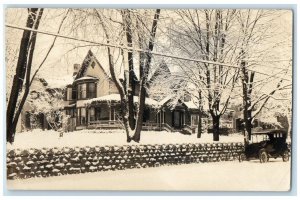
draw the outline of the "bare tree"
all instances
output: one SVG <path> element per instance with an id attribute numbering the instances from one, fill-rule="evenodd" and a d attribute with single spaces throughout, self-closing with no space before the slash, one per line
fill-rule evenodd
<path id="1" fill-rule="evenodd" d="M 154 41 L 155 37 L 160 13 L 160 9 L 156 9 L 153 20 L 147 47 L 148 53 L 142 53 L 142 57 L 140 54 L 140 62 L 139 71 L 140 75 L 139 86 L 139 99 L 136 108 L 133 103 L 133 98 L 135 83 L 134 85 L 133 57 L 132 52 L 128 51 L 126 56 L 123 51 L 123 54 L 125 62 L 125 66 L 129 66 L 129 68 L 124 70 L 124 80 L 121 82 L 116 75 L 114 58 L 111 47 L 107 47 L 107 52 L 109 59 L 109 67 L 112 79 L 114 82 L 120 94 L 121 100 L 121 113 L 123 121 L 127 136 L 127 142 L 134 141 L 139 143 L 142 127 L 143 117 L 145 106 L 146 94 L 149 71 L 152 57 L 151 52 L 154 47 Z M 133 27 L 131 15 L 129 9 L 121 11 L 123 19 L 123 26 L 122 26 L 126 33 L 126 42 L 129 47 L 132 46 L 132 36 L 133 38 L 132 27 Z M 105 34 L 106 39 L 108 43 L 112 40 L 108 27 L 107 21 L 104 20 L 103 14 L 97 10 L 95 10 L 102 27 Z M 133 119 L 134 115 L 134 109 L 138 110 L 137 111 L 136 120 Z M 135 121 L 135 125 L 133 124 Z"/>
<path id="2" fill-rule="evenodd" d="M 175 12 L 177 16 L 172 35 L 175 44 L 181 53 L 185 53 L 187 56 L 200 58 L 209 61 L 213 61 L 222 63 L 226 62 L 230 63 L 235 62 L 236 46 L 237 44 L 232 42 L 233 39 L 230 36 L 232 24 L 235 18 L 236 10 L 179 10 Z M 196 88 L 198 89 L 197 96 L 199 104 L 199 114 L 203 112 L 202 105 L 202 99 L 204 95 L 208 102 L 208 109 L 213 121 L 213 141 L 219 141 L 219 134 L 220 118 L 226 111 L 231 95 L 230 95 L 238 78 L 238 69 L 228 69 L 220 65 L 204 63 L 197 63 L 193 64 L 189 63 L 191 69 L 186 69 L 186 64 L 184 70 L 191 83 L 195 84 Z M 174 38 L 174 34 L 178 36 Z"/>
<path id="3" fill-rule="evenodd" d="M 7 107 L 7 142 L 13 143 L 17 125 L 21 112 L 26 101 L 28 95 L 30 91 L 30 88 L 37 74 L 43 65 L 52 49 L 54 46 L 57 37 L 55 37 L 44 58 L 33 74 L 31 76 L 32 63 L 36 44 L 37 32 L 34 31 L 24 30 L 20 45 L 19 54 L 16 70 L 13 81 L 11 89 L 10 96 Z M 27 28 L 38 29 L 44 10 L 43 8 L 29 8 L 28 11 L 27 21 L 26 26 Z M 59 33 L 62 25 L 67 15 L 65 15 L 59 27 L 58 33 Z M 22 92 L 23 86 L 25 86 L 25 89 L 22 95 L 23 95 L 20 100 L 19 98 Z M 25 80 L 25 85 L 23 84 Z"/>
<path id="4" fill-rule="evenodd" d="M 16 74 L 14 75 L 12 87 L 8 104 L 7 109 L 7 132 L 6 134 L 7 142 L 13 143 L 15 131 L 20 112 L 22 108 L 22 103 L 18 108 L 18 110 L 16 110 L 19 95 L 22 89 L 25 78 L 26 73 L 26 86 L 28 86 L 30 77 L 30 73 L 32 60 L 35 47 L 36 38 L 36 34 L 29 31 L 24 30 L 20 46 L 18 61 L 16 69 Z M 43 13 L 43 9 L 33 8 L 28 9 L 28 15 L 26 25 L 25 27 L 38 29 L 40 20 Z M 28 91 L 25 91 L 24 97 L 28 95 Z"/>
<path id="5" fill-rule="evenodd" d="M 274 13 L 274 11 L 264 10 L 239 10 L 237 13 L 237 22 L 240 32 L 240 46 L 239 44 L 240 54 L 241 80 L 243 92 L 244 129 L 245 137 L 245 142 L 248 143 L 251 138 L 251 132 L 253 121 L 259 114 L 269 100 L 276 92 L 290 88 L 291 84 L 283 84 L 284 80 L 284 76 L 278 76 L 281 74 L 286 75 L 289 71 L 290 66 L 292 65 L 281 63 L 280 73 L 272 77 L 272 74 L 260 80 L 255 81 L 255 77 L 256 77 L 262 74 L 256 72 L 250 69 L 256 66 L 263 66 L 261 62 L 257 62 L 254 60 L 266 60 L 266 63 L 271 62 L 273 66 L 277 63 L 272 62 L 272 59 L 279 60 L 278 56 L 273 54 L 279 47 L 282 51 L 286 51 L 286 46 L 288 46 L 290 42 L 282 43 L 277 41 L 280 34 L 284 34 L 289 40 L 290 38 L 286 31 L 282 33 L 278 31 L 273 22 L 276 18 L 282 16 L 283 12 Z M 267 92 L 262 92 L 267 85 L 272 81 L 276 83 L 274 87 Z M 268 69 L 271 69 L 270 66 L 264 66 Z M 281 67 L 285 65 L 285 69 Z"/>

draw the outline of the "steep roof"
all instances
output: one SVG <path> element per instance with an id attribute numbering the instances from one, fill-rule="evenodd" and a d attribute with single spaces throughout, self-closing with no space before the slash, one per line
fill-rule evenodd
<path id="1" fill-rule="evenodd" d="M 111 79 L 111 76 L 108 70 L 108 67 L 107 69 L 103 67 L 100 63 L 97 58 L 91 50 L 89 50 L 86 56 L 81 65 L 81 67 L 75 77 L 74 80 L 78 79 L 84 76 L 84 75 L 87 70 L 88 66 L 89 66 L 91 61 L 94 60 L 100 67 L 104 72 L 107 77 Z M 134 73 L 134 80 L 137 82 L 139 82 L 135 72 Z"/>
<path id="2" fill-rule="evenodd" d="M 169 68 L 165 62 L 163 62 L 159 65 L 158 69 L 157 67 L 156 69 L 152 75 L 153 76 L 149 75 L 150 77 L 149 82 L 151 82 L 155 81 L 155 79 L 161 76 L 164 77 L 169 77 L 171 74 L 171 72 Z"/>
<path id="3" fill-rule="evenodd" d="M 80 78 L 84 76 L 85 72 L 86 72 L 89 65 L 92 60 L 95 60 L 96 62 L 104 72 L 106 76 L 110 78 L 110 75 L 105 71 L 103 67 L 95 56 L 90 49 L 87 54 L 87 55 L 83 61 L 82 65 L 81 66 L 81 67 L 76 75 L 75 80 Z"/>

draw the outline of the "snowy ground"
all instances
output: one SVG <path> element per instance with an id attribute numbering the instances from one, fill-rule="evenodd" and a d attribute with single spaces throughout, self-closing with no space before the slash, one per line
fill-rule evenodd
<path id="1" fill-rule="evenodd" d="M 44 131 L 37 129 L 32 131 L 19 133 L 16 134 L 15 141 L 13 145 L 7 144 L 7 149 L 14 149 L 18 148 L 20 149 L 37 148 L 66 147 L 76 147 L 74 146 L 83 147 L 87 146 L 120 145 L 127 145 L 125 132 L 122 130 L 86 130 L 64 133 L 63 137 L 59 137 L 59 133 L 52 130 Z M 187 143 L 213 143 L 213 138 L 212 134 L 203 134 L 200 139 L 196 138 L 196 134 L 190 135 L 184 135 L 180 133 L 176 132 L 156 131 L 143 131 L 141 135 L 141 139 L 140 144 L 164 144 Z M 220 142 L 243 142 L 243 136 L 240 134 L 233 134 L 229 136 L 220 136 Z M 136 143 L 129 143 L 132 144 L 138 144 Z"/>
<path id="2" fill-rule="evenodd" d="M 22 180 L 7 180 L 7 186 L 9 189 L 44 190 L 123 190 L 165 190 L 172 191 L 176 190 L 187 191 L 287 191 L 290 187 L 290 162 L 284 162 L 280 159 L 270 159 L 270 162 L 262 164 L 255 160 L 248 162 L 239 163 L 238 161 L 226 162 L 193 164 L 170 166 L 164 166 L 156 168 L 135 169 L 131 169 L 119 171 L 111 171 L 72 175 L 44 178 L 34 178 Z"/>

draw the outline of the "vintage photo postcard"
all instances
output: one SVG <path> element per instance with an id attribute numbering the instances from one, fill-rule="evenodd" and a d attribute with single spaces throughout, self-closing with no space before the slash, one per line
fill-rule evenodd
<path id="1" fill-rule="evenodd" d="M 292 124 L 293 10 L 275 9 L 140 9 L 58 8 L 6 8 L 5 15 L 6 114 L 6 182 L 8 190 L 84 190 L 159 191 L 289 191 L 291 186 Z"/>

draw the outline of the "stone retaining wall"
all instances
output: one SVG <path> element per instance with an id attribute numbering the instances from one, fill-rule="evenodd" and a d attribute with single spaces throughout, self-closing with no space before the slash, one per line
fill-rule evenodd
<path id="1" fill-rule="evenodd" d="M 10 179 L 20 178 L 41 177 L 56 176 L 68 174 L 72 174 L 111 170 L 121 170 L 131 168 L 157 167 L 161 165 L 167 165 L 193 163 L 206 162 L 229 161 L 238 159 L 239 153 L 243 151 L 244 147 L 243 143 L 216 143 L 214 144 L 197 144 L 153 145 L 121 146 L 87 147 L 81 148 L 77 147 L 73 148 L 64 148 L 60 149 L 56 148 L 48 149 L 11 150 L 7 152 L 7 178 Z"/>

